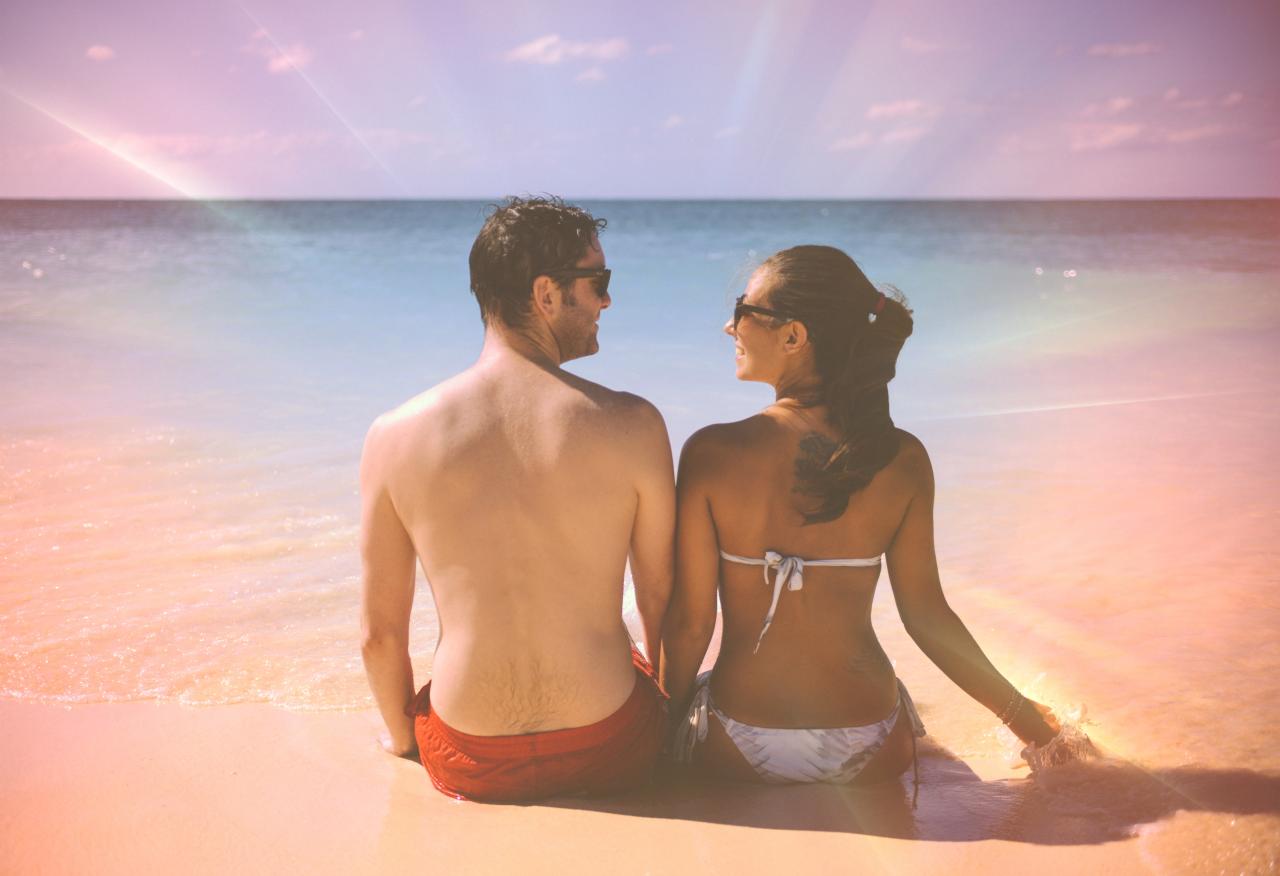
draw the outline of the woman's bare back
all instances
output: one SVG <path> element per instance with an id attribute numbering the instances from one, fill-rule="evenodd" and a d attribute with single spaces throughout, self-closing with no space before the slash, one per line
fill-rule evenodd
<path id="1" fill-rule="evenodd" d="M 893 670 L 870 625 L 871 605 L 881 567 L 845 568 L 804 567 L 802 589 L 782 591 L 768 634 L 758 638 L 771 601 L 774 570 L 770 570 L 767 584 L 763 568 L 720 559 L 720 592 L 725 630 L 711 685 L 716 704 L 738 720 L 765 727 L 842 727 L 876 722 L 891 712 L 897 695 Z M 898 457 L 851 497 L 847 510 L 834 521 L 805 525 L 801 511 L 806 497 L 797 490 L 797 461 L 827 452 L 833 434 L 814 409 L 799 411 L 776 406 L 747 420 L 707 428 L 697 439 L 715 447 L 697 455 L 707 468 L 695 473 L 707 497 L 721 550 L 747 558 L 762 558 L 767 550 L 806 560 L 875 558 L 887 551 L 913 493 L 912 479 L 899 463 L 919 442 L 904 431 Z"/>

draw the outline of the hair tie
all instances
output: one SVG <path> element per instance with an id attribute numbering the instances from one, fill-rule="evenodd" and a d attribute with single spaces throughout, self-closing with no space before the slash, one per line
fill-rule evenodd
<path id="1" fill-rule="evenodd" d="M 879 315 L 883 309 L 886 299 L 884 292 L 879 292 L 878 297 L 871 311 L 875 315 Z"/>

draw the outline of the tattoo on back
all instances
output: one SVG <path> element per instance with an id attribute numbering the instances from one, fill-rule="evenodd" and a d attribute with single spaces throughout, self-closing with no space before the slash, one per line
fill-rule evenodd
<path id="1" fill-rule="evenodd" d="M 814 431 L 800 440 L 798 447 L 799 451 L 795 464 L 795 484 L 792 491 L 803 493 L 812 493 L 814 485 L 819 481 L 822 472 L 837 446 L 833 440 Z"/>

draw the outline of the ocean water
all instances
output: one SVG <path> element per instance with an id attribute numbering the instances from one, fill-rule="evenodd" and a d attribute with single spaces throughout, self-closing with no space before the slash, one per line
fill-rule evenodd
<path id="1" fill-rule="evenodd" d="M 937 473 L 938 555 L 947 596 L 1006 675 L 1065 713 L 1086 705 L 1089 734 L 1116 754 L 1207 788 L 1231 770 L 1280 773 L 1274 746 L 1280 619 L 1280 200 L 1173 202 L 587 202 L 610 222 L 602 240 L 613 275 L 614 304 L 601 318 L 601 354 L 569 366 L 586 377 L 648 396 L 664 412 L 675 449 L 702 424 L 745 417 L 770 401 L 768 388 L 734 381 L 731 344 L 719 331 L 753 266 L 774 250 L 799 243 L 831 243 L 850 251 L 873 280 L 901 288 L 917 316 L 891 389 L 895 421 L 926 441 Z M 466 255 L 487 208 L 483 202 L 0 202 L 0 624 L 0 696 L 65 703 L 157 699 L 204 705 L 262 700 L 298 710 L 371 706 L 359 658 L 356 466 L 365 429 L 375 415 L 471 363 L 480 348 L 481 322 L 467 287 Z M 935 741 L 956 758 L 1017 758 L 1013 740 L 939 674 L 904 635 L 884 580 L 874 607 L 877 631 L 920 704 Z M 1203 850 L 1247 827 L 1256 861 L 1275 861 L 1276 810 L 1191 790 L 1158 814 Z M 436 633 L 429 594 L 419 591 L 412 632 L 415 669 L 425 678 Z M 978 824 L 1012 817 L 993 791 Z"/>

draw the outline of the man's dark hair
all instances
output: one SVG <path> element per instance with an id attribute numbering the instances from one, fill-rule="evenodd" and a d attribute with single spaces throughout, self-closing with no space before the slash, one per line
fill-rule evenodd
<path id="1" fill-rule="evenodd" d="M 525 324 L 530 313 L 530 292 L 535 278 L 572 268 L 585 254 L 607 222 L 554 196 L 521 198 L 512 196 L 492 209 L 470 251 L 470 287 L 480 306 L 482 318 L 486 325 L 495 316 L 504 324 L 517 328 Z"/>

